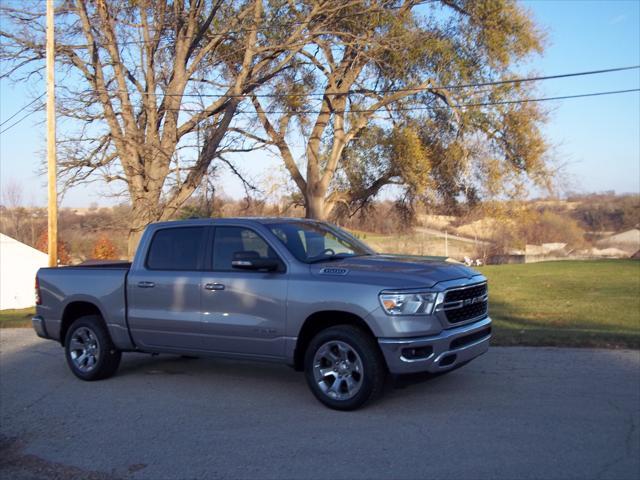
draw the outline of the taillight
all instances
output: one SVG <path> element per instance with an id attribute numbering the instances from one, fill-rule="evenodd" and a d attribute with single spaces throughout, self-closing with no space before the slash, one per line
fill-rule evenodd
<path id="1" fill-rule="evenodd" d="M 40 287 L 38 278 L 36 275 L 35 282 L 35 304 L 37 305 L 41 305 L 42 303 L 40 292 Z"/>

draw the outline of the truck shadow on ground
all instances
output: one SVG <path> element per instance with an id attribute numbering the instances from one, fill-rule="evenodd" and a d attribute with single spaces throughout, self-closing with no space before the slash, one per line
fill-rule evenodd
<path id="1" fill-rule="evenodd" d="M 277 391 L 279 384 L 299 385 L 302 389 L 306 388 L 306 380 L 303 372 L 299 372 L 288 366 L 275 363 L 269 363 L 246 360 L 233 360 L 216 357 L 187 357 L 172 355 L 126 354 L 116 376 L 121 377 L 149 376 L 166 377 L 184 376 L 214 383 L 218 379 L 232 380 L 237 386 L 246 385 L 249 391 L 258 380 L 261 384 L 268 383 Z M 438 374 L 428 373 L 420 373 L 404 375 L 388 375 L 385 384 L 384 395 L 389 395 L 396 391 L 420 391 L 438 387 L 442 383 L 449 383 L 447 376 L 454 375 L 453 371 Z M 464 380 L 459 387 L 466 389 Z"/>
<path id="2" fill-rule="evenodd" d="M 283 364 L 213 357 L 185 358 L 178 355 L 160 354 L 124 353 L 120 367 L 114 377 L 96 382 L 84 382 L 74 377 L 65 361 L 63 347 L 53 342 L 45 342 L 38 339 L 36 344 L 3 351 L 2 368 L 3 373 L 27 370 L 40 377 L 44 376 L 59 389 L 78 391 L 82 397 L 92 391 L 109 396 L 117 392 L 137 390 L 142 386 L 146 389 L 151 387 L 159 395 L 171 395 L 176 391 L 191 392 L 198 398 L 216 394 L 220 389 L 247 402 L 256 401 L 267 394 L 272 402 L 282 405 L 292 405 L 296 408 L 311 404 L 323 409 L 310 392 L 303 372 L 298 372 Z M 482 372 L 472 364 L 444 376 L 421 374 L 397 377 L 389 375 L 385 384 L 384 396 L 369 405 L 384 408 L 392 403 L 409 407 L 411 401 L 444 390 L 452 394 L 466 395 L 479 388 L 483 391 Z"/>

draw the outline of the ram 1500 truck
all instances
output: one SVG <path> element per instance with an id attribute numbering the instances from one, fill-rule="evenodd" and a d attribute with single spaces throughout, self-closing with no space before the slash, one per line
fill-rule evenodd
<path id="1" fill-rule="evenodd" d="M 133 262 L 39 269 L 36 279 L 37 312 L 31 323 L 39 336 L 61 342 L 70 370 L 82 380 L 98 380 L 115 374 L 123 352 L 167 353 L 190 356 L 215 356 L 283 362 L 303 372 L 313 394 L 324 404 L 334 409 L 354 409 L 381 393 L 386 374 L 451 371 L 487 351 L 491 334 L 486 277 L 462 265 L 416 257 L 378 254 L 347 232 L 327 223 L 302 219 L 264 218 L 242 218 L 234 219 L 199 219 L 151 224 L 143 234 Z"/>

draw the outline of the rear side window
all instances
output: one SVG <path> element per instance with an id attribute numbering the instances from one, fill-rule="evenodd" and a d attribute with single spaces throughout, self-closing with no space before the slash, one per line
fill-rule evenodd
<path id="1" fill-rule="evenodd" d="M 160 230 L 155 233 L 150 246 L 146 264 L 147 268 L 153 270 L 199 270 L 199 260 L 204 244 L 205 227 L 185 227 L 183 228 L 173 228 Z"/>
<path id="2" fill-rule="evenodd" d="M 224 271 L 229 271 L 234 270 L 231 263 L 235 253 L 244 253 L 251 252 L 260 258 L 265 258 L 278 259 L 278 256 L 262 237 L 250 229 L 238 227 L 216 227 L 213 252 L 213 270 Z"/>

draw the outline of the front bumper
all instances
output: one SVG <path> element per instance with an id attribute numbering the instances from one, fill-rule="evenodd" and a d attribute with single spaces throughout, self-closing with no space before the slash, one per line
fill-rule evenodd
<path id="1" fill-rule="evenodd" d="M 434 336 L 411 338 L 380 338 L 378 341 L 386 361 L 389 371 L 393 374 L 399 374 L 425 372 L 435 373 L 449 370 L 482 354 L 488 350 L 491 334 L 491 320 L 488 316 L 479 321 L 459 327 L 447 329 Z"/>
<path id="2" fill-rule="evenodd" d="M 42 338 L 49 339 L 50 337 L 47 331 L 44 319 L 42 316 L 37 315 L 32 318 L 32 326 L 38 336 Z"/>

